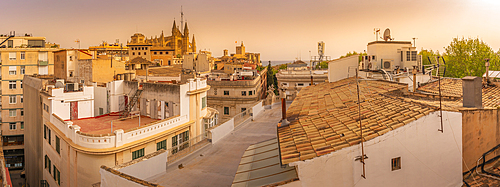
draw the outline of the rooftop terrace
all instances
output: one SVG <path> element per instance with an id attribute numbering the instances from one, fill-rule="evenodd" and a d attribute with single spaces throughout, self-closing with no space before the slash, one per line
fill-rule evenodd
<path id="1" fill-rule="evenodd" d="M 81 127 L 80 131 L 84 133 L 91 134 L 101 134 L 112 133 L 112 130 L 122 129 L 126 132 L 127 130 L 132 129 L 139 127 L 139 118 L 137 117 L 131 118 L 119 119 L 120 116 L 110 115 L 103 115 L 98 117 L 82 119 L 74 120 L 67 120 L 73 122 L 73 125 L 77 125 Z M 142 126 L 160 120 L 152 119 L 149 117 L 145 116 L 141 116 L 140 122 Z M 111 130 L 111 123 L 113 120 L 113 127 Z"/>

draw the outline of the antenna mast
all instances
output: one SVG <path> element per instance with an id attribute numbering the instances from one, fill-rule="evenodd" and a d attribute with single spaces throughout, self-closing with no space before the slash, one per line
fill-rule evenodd
<path id="1" fill-rule="evenodd" d="M 183 20 L 183 14 L 184 16 L 182 9 L 182 5 L 181 8 L 181 19 L 180 24 L 181 32 L 183 32 L 184 20 L 183 22 L 184 18 Z"/>
<path id="2" fill-rule="evenodd" d="M 361 140 L 361 144 L 362 154 L 360 160 L 363 166 L 363 173 L 361 176 L 366 179 L 365 170 L 365 164 L 364 159 L 365 161 L 364 145 L 363 132 L 361 115 L 360 104 L 360 92 L 358 78 L 358 73 L 359 69 L 357 67 L 356 70 L 356 82 L 357 90 L 358 108 L 358 115 L 360 130 Z"/>

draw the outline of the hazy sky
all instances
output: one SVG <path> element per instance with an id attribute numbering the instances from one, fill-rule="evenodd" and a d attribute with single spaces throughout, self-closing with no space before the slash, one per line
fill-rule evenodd
<path id="1" fill-rule="evenodd" d="M 380 28 L 382 32 L 389 27 L 395 40 L 411 41 L 413 37 L 417 37 L 416 43 L 418 50 L 422 48 L 444 51 L 454 37 L 479 37 L 497 51 L 500 46 L 500 2 L 492 0 L 388 0 L 381 1 L 369 0 L 214 0 L 207 1 L 193 0 L 186 1 L 180 0 L 16 0 L 2 0 L 0 7 L 1 26 L 0 33 L 14 31 L 18 34 L 31 33 L 35 36 L 44 36 L 50 42 L 60 43 L 63 48 L 77 48 L 76 39 L 80 39 L 82 48 L 98 45 L 103 41 L 113 42 L 117 39 L 124 43 L 137 31 L 149 37 L 159 35 L 163 29 L 169 36 L 174 18 L 179 25 L 180 17 L 180 7 L 183 6 L 184 16 L 188 23 L 191 36 L 195 35 L 198 49 L 206 49 L 212 51 L 215 56 L 221 56 L 223 49 L 228 49 L 231 54 L 235 52 L 235 41 L 244 41 L 247 52 L 259 52 L 263 61 L 272 60 L 292 60 L 300 57 L 304 60 L 309 60 L 309 50 L 313 55 L 317 55 L 317 42 L 322 41 L 326 43 L 326 55 L 336 58 L 350 51 L 364 51 L 367 43 L 375 40 L 373 28 Z"/>

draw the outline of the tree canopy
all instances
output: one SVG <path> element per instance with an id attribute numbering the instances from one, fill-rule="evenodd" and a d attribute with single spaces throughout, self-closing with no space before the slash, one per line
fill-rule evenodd
<path id="1" fill-rule="evenodd" d="M 484 74 L 486 69 L 485 64 L 485 59 L 490 59 L 490 70 L 499 70 L 499 59 L 497 55 L 492 48 L 488 46 L 485 42 L 477 38 L 466 38 L 468 39 L 463 38 L 454 38 L 448 47 L 445 48 L 446 52 L 443 54 L 446 61 L 446 76 L 460 78 L 467 76 L 476 76 L 480 77 Z"/>

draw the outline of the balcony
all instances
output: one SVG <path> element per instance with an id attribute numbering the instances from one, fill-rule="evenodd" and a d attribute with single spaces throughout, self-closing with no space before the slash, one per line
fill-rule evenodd
<path id="1" fill-rule="evenodd" d="M 40 66 L 44 66 L 48 65 L 48 60 L 39 60 L 38 62 Z"/>

